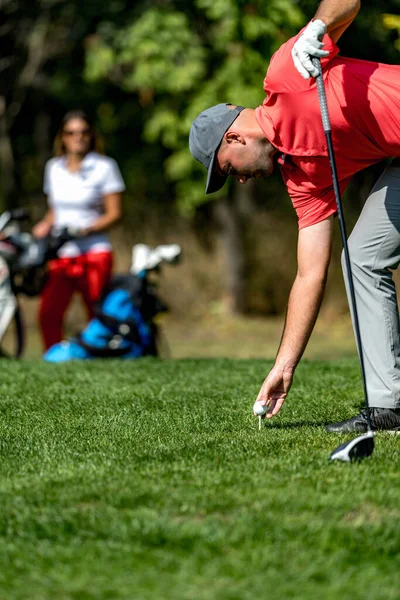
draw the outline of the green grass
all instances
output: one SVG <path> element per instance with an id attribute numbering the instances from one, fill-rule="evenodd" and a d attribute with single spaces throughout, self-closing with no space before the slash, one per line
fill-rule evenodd
<path id="1" fill-rule="evenodd" d="M 131 362 L 110 361 L 53 366 L 35 362 L 1 362 L 0 400 L 0 598 L 38 600 L 57 599 L 202 600 L 305 599 L 394 600 L 400 597 L 400 532 L 399 451 L 400 437 L 379 434 L 373 457 L 358 465 L 330 464 L 327 456 L 342 439 L 325 433 L 323 423 L 355 414 L 362 397 L 357 361 L 306 362 L 299 366 L 293 390 L 281 415 L 259 431 L 250 409 L 268 368 L 262 360 L 188 360 L 159 362 L 149 359 Z"/>

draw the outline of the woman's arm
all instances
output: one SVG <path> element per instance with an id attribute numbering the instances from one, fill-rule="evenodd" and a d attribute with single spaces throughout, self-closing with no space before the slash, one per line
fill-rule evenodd
<path id="1" fill-rule="evenodd" d="M 54 214 L 53 209 L 49 208 L 46 213 L 42 220 L 37 223 L 32 229 L 32 233 L 35 237 L 40 238 L 45 237 L 49 235 L 54 223 Z"/>
<path id="2" fill-rule="evenodd" d="M 87 235 L 91 233 L 95 233 L 105 231 L 109 229 L 121 219 L 122 215 L 122 193 L 112 193 L 104 196 L 104 214 L 99 217 L 91 226 L 81 231 L 81 235 Z"/>

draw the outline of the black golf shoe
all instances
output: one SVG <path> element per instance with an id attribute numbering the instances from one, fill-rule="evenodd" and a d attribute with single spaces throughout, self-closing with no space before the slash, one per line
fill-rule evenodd
<path id="1" fill-rule="evenodd" d="M 375 408 L 371 407 L 370 410 L 371 425 L 373 430 L 388 431 L 395 432 L 400 434 L 400 409 Z M 326 426 L 326 431 L 332 433 L 364 433 L 368 430 L 366 412 L 365 410 L 359 414 L 345 421 L 331 424 Z"/>

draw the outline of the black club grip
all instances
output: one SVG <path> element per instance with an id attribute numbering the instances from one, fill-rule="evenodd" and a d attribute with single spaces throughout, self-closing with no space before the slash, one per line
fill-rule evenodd
<path id="1" fill-rule="evenodd" d="M 316 58 L 311 58 L 314 67 L 318 68 L 319 74 L 316 78 L 316 82 L 319 100 L 320 105 L 320 109 L 322 120 L 323 128 L 325 132 L 330 132 L 331 128 L 328 110 L 324 85 L 321 66 L 320 59 Z"/>

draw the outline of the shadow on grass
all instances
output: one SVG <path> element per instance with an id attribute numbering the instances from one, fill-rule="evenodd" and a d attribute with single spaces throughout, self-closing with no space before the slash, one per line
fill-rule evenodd
<path id="1" fill-rule="evenodd" d="M 278 429 L 282 430 L 287 429 L 298 429 L 306 427 L 321 427 L 326 425 L 331 421 L 316 421 L 306 420 L 304 421 L 298 421 L 294 423 L 264 423 L 264 427 L 271 429 Z"/>

